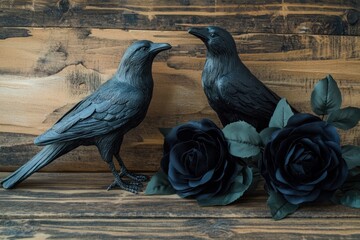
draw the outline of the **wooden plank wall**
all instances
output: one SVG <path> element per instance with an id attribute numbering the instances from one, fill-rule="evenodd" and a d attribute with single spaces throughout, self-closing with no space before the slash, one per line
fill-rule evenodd
<path id="1" fill-rule="evenodd" d="M 205 48 L 200 41 L 186 32 L 190 26 L 216 25 L 226 28 L 234 34 L 240 56 L 253 73 L 279 95 L 286 97 L 294 106 L 303 111 L 310 111 L 309 99 L 311 90 L 318 80 L 330 73 L 337 80 L 343 95 L 343 106 L 360 106 L 360 0 L 319 0 L 315 1 L 301 0 L 216 0 L 183 0 L 121 1 L 49 0 L 16 1 L 6 0 L 0 2 L 0 171 L 12 171 L 33 156 L 40 148 L 32 144 L 33 138 L 48 128 L 74 104 L 95 89 L 113 74 L 126 47 L 135 40 L 148 39 L 158 42 L 167 42 L 173 45 L 172 50 L 158 54 L 153 67 L 155 86 L 152 102 L 146 119 L 140 126 L 127 135 L 121 152 L 128 167 L 133 170 L 144 171 L 154 171 L 158 169 L 162 151 L 163 136 L 158 131 L 158 127 L 170 127 L 189 120 L 207 117 L 219 122 L 204 96 L 200 81 L 202 68 L 205 60 Z M 108 171 L 94 147 L 82 147 L 46 166 L 45 171 Z M 360 126 L 342 134 L 344 143 L 360 144 Z"/>

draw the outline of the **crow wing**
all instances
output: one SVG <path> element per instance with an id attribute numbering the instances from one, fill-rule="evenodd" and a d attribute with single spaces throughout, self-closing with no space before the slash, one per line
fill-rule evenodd
<path id="1" fill-rule="evenodd" d="M 119 82 L 112 81 L 112 82 L 105 84 L 95 92 L 80 102 L 68 112 L 51 128 L 35 139 L 35 144 L 40 145 L 45 145 L 60 142 L 90 138 L 103 135 L 120 128 L 126 125 L 129 121 L 134 120 L 142 114 L 147 109 L 141 109 L 145 107 L 145 99 L 141 91 L 128 84 Z"/>
<path id="2" fill-rule="evenodd" d="M 246 121 L 246 120 L 251 119 L 257 121 L 265 119 L 270 119 L 277 104 L 280 98 L 257 79 L 253 76 L 241 76 L 238 74 L 229 74 L 223 76 L 216 81 L 216 85 L 220 100 L 224 103 L 224 111 L 230 111 L 229 114 L 236 114 Z"/>

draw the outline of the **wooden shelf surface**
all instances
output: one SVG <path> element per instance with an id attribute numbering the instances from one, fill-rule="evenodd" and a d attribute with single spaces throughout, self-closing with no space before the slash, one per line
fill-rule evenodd
<path id="1" fill-rule="evenodd" d="M 0 189 L 0 237 L 11 238 L 79 238 L 93 239 L 114 238 L 152 238 L 167 237 L 173 239 L 188 239 L 233 238 L 258 239 L 262 238 L 271 239 L 360 239 L 360 210 L 328 204 L 303 206 L 288 218 L 278 221 L 271 219 L 270 212 L 266 205 L 267 196 L 260 185 L 255 192 L 236 203 L 229 206 L 219 207 L 200 207 L 194 200 L 182 199 L 176 195 L 158 196 L 148 196 L 141 193 L 136 195 L 117 189 L 106 192 L 106 188 L 112 181 L 111 173 L 36 173 L 16 188 L 12 190 Z M 0 178 L 4 177 L 9 173 L 1 172 Z"/>

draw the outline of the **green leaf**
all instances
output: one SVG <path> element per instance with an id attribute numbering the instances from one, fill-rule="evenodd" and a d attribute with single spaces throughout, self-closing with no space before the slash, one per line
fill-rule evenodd
<path id="1" fill-rule="evenodd" d="M 358 169 L 359 171 L 359 168 L 355 168 L 350 170 L 349 169 L 349 174 L 346 180 L 343 184 L 340 189 L 342 192 L 346 192 L 352 190 L 356 190 L 360 191 L 360 175 Z M 355 173 L 354 171 L 355 169 Z"/>
<path id="2" fill-rule="evenodd" d="M 159 171 L 153 175 L 146 188 L 145 193 L 145 194 L 150 195 L 166 195 L 175 194 L 176 192 L 171 185 L 166 174 L 161 171 Z"/>
<path id="3" fill-rule="evenodd" d="M 326 115 L 333 111 L 337 110 L 341 107 L 342 99 L 341 93 L 338 87 L 336 82 L 330 74 L 327 77 L 321 80 L 315 85 L 314 89 L 311 94 L 311 105 L 313 112 L 319 115 Z"/>
<path id="4" fill-rule="evenodd" d="M 279 220 L 284 218 L 290 214 L 295 212 L 298 208 L 299 205 L 295 205 L 288 202 L 279 194 L 273 191 L 272 191 L 268 193 L 270 195 L 267 201 L 267 203 L 270 209 L 272 217 L 276 220 Z"/>
<path id="5" fill-rule="evenodd" d="M 261 149 L 260 148 L 262 144 L 260 136 L 257 132 L 255 128 L 249 124 L 243 121 L 239 121 L 227 125 L 223 130 L 224 135 L 229 144 L 229 151 L 233 156 L 242 157 L 244 158 L 253 156 L 259 153 Z"/>
<path id="6" fill-rule="evenodd" d="M 278 103 L 271 118 L 269 123 L 269 127 L 281 128 L 285 127 L 287 123 L 289 118 L 294 114 L 292 111 L 290 106 L 287 102 L 285 98 L 282 98 Z"/>
<path id="7" fill-rule="evenodd" d="M 238 175 L 235 179 L 233 183 L 227 193 L 222 194 L 222 195 L 209 198 L 200 200 L 197 200 L 198 204 L 201 206 L 227 205 L 239 199 L 249 188 L 253 180 L 252 172 L 250 168 L 249 167 L 245 167 L 242 172 L 241 170 Z"/>
<path id="8" fill-rule="evenodd" d="M 169 134 L 172 129 L 173 128 L 159 128 L 160 133 L 165 137 Z"/>
<path id="9" fill-rule="evenodd" d="M 346 192 L 345 192 L 343 196 L 340 199 L 340 203 L 343 205 L 354 208 L 360 208 L 360 190 L 351 190 Z"/>
<path id="10" fill-rule="evenodd" d="M 354 168 L 360 166 L 360 147 L 358 146 L 348 145 L 344 145 L 346 146 L 342 146 L 342 156 L 345 161 L 347 164 L 349 170 Z"/>
<path id="11" fill-rule="evenodd" d="M 340 189 L 342 193 L 342 195 L 337 195 L 338 203 L 342 204 L 349 207 L 360 208 L 360 171 L 359 173 L 360 168 L 358 167 L 352 168 L 354 169 L 349 170 L 349 174 L 346 180 Z"/>
<path id="12" fill-rule="evenodd" d="M 336 110 L 330 113 L 326 121 L 332 124 L 336 127 L 345 130 L 351 129 L 357 125 L 360 119 L 360 108 L 352 107 L 347 107 L 345 108 Z"/>
<path id="13" fill-rule="evenodd" d="M 280 129 L 275 127 L 274 127 L 264 128 L 260 133 L 260 136 L 262 140 L 263 145 L 265 146 L 271 139 L 272 134 L 276 131 Z"/>

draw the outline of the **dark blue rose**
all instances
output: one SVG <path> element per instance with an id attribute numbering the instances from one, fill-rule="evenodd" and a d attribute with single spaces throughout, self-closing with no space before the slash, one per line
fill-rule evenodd
<path id="1" fill-rule="evenodd" d="M 180 197 L 192 197 L 200 200 L 212 197 L 225 192 L 229 189 L 231 185 L 241 168 L 241 166 L 233 161 L 228 151 L 228 145 L 221 130 L 211 121 L 206 118 L 199 122 L 193 121 L 187 123 L 176 127 L 172 129 L 165 139 L 164 146 L 164 155 L 161 162 L 162 169 L 168 176 L 169 181 Z"/>
<path id="2" fill-rule="evenodd" d="M 273 133 L 271 139 L 267 144 L 264 151 L 263 159 L 260 165 L 260 169 L 269 189 L 279 193 L 289 202 L 293 204 L 297 204 L 329 198 L 345 181 L 348 173 L 348 169 L 346 164 L 342 157 L 340 143 L 340 138 L 335 127 L 310 114 L 295 114 L 289 120 L 286 127 Z"/>

